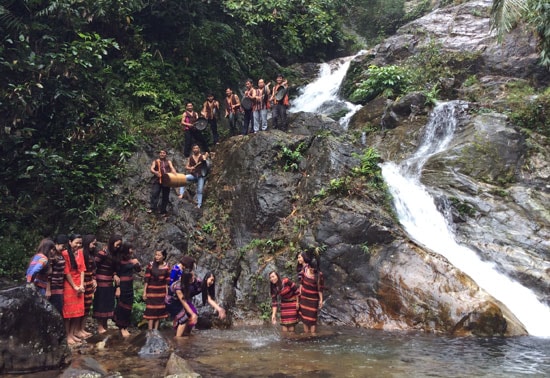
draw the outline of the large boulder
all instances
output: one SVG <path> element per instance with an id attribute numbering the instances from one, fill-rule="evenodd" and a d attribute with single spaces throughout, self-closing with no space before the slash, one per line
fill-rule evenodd
<path id="1" fill-rule="evenodd" d="M 57 310 L 43 297 L 36 292 L 32 285 L 20 286 L 0 291 L 0 374 L 30 372 L 64 368 L 71 362 L 71 352 L 67 344 L 63 319 Z"/>

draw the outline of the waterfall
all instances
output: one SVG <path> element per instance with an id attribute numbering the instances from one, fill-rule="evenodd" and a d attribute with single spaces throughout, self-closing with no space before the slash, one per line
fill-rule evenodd
<path id="1" fill-rule="evenodd" d="M 299 96 L 291 101 L 292 102 L 290 112 L 309 112 L 327 115 L 342 112 L 346 114 L 338 121 L 343 128 L 347 128 L 350 118 L 361 106 L 346 101 L 339 97 L 339 89 L 351 62 L 355 57 L 365 53 L 362 51 L 355 55 L 340 59 L 332 63 L 322 63 L 320 67 L 320 71 L 317 79 L 299 90 Z M 333 64 L 337 67 L 332 69 Z"/>
<path id="2" fill-rule="evenodd" d="M 416 153 L 399 165 L 389 162 L 382 164 L 382 174 L 394 199 L 394 205 L 400 222 L 411 238 L 427 248 L 447 258 L 449 262 L 469 276 L 483 289 L 506 306 L 523 324 L 530 335 L 546 337 L 550 336 L 550 309 L 538 300 L 532 291 L 498 271 L 493 263 L 484 261 L 472 250 L 456 242 L 452 231 L 444 216 L 438 211 L 431 196 L 420 182 L 422 167 L 431 156 L 445 150 L 452 139 L 457 122 L 456 112 L 465 105 L 457 101 L 439 104 L 434 110 L 424 132 L 423 140 Z"/>

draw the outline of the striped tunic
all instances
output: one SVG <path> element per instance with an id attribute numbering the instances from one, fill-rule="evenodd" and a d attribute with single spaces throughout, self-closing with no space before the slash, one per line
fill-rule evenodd
<path id="1" fill-rule="evenodd" d="M 93 302 L 94 295 L 95 289 L 93 286 L 93 282 L 96 278 L 96 266 L 95 257 L 90 254 L 87 264 L 87 268 L 85 272 L 84 282 L 85 290 L 84 297 L 85 315 L 89 315 Z"/>
<path id="2" fill-rule="evenodd" d="M 319 283 L 317 283 L 316 276 L 307 274 L 305 267 L 300 274 L 302 283 L 300 301 L 300 312 L 299 310 L 300 317 L 303 323 L 308 326 L 316 325 L 317 321 L 320 297 L 319 294 L 323 290 L 324 280 L 322 272 L 318 272 L 319 276 Z"/>
<path id="3" fill-rule="evenodd" d="M 145 282 L 147 285 L 147 291 L 146 308 L 143 317 L 144 319 L 151 320 L 167 318 L 168 314 L 166 310 L 165 299 L 170 279 L 170 266 L 166 263 L 165 263 L 157 268 L 157 272 L 153 272 L 153 262 L 150 262 L 147 266 L 145 273 Z"/>
<path id="4" fill-rule="evenodd" d="M 93 318 L 108 319 L 114 317 L 115 295 L 115 290 L 113 282 L 113 277 L 115 270 L 115 262 L 110 253 L 106 250 L 101 250 L 95 255 L 96 271 L 96 278 L 97 286 L 93 301 Z"/>
<path id="5" fill-rule="evenodd" d="M 298 297 L 297 286 L 292 281 L 287 278 L 281 278 L 282 287 L 276 294 L 272 294 L 272 307 L 278 307 L 278 299 L 280 296 L 280 324 L 284 326 L 289 326 L 297 324 L 298 320 L 298 316 L 297 301 Z"/>
<path id="6" fill-rule="evenodd" d="M 50 292 L 51 290 L 50 302 L 59 312 L 61 315 L 63 310 L 63 297 L 65 274 L 64 274 L 66 262 L 62 255 L 56 255 L 52 260 L 52 272 L 49 278 L 50 280 Z"/>
<path id="7" fill-rule="evenodd" d="M 117 300 L 114 317 L 115 324 L 120 328 L 126 328 L 130 325 L 131 319 L 131 313 L 134 299 L 133 280 L 133 273 L 141 271 L 141 266 L 136 259 L 136 263 L 132 262 L 133 259 L 128 260 L 123 258 L 118 268 L 117 273 L 120 279 L 120 296 Z"/>

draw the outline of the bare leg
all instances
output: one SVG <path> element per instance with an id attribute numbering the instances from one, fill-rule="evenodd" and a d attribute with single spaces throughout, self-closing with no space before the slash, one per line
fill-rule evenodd
<path id="1" fill-rule="evenodd" d="M 312 334 L 316 334 L 316 325 L 312 325 L 310 328 L 310 331 Z"/>
<path id="2" fill-rule="evenodd" d="M 107 319 L 103 318 L 99 318 L 98 321 L 98 333 L 101 334 L 105 333 L 107 330 Z"/>
<path id="3" fill-rule="evenodd" d="M 149 319 L 148 322 L 148 329 L 151 330 L 155 328 L 153 328 L 154 326 L 154 321 L 153 319 Z"/>

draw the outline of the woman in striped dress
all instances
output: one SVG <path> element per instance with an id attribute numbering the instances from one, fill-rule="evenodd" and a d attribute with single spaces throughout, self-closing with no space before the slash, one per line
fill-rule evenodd
<path id="1" fill-rule="evenodd" d="M 317 324 L 318 312 L 323 307 L 323 291 L 324 281 L 323 274 L 318 269 L 318 261 L 312 259 L 306 252 L 302 252 L 298 257 L 298 266 L 301 267 L 299 273 L 299 278 L 301 282 L 300 291 L 299 310 L 299 314 L 304 326 L 304 333 L 315 333 Z"/>
<path id="2" fill-rule="evenodd" d="M 298 288 L 292 281 L 285 277 L 286 278 L 281 279 L 278 273 L 274 271 L 269 273 L 270 289 L 272 300 L 272 323 L 276 324 L 276 318 L 278 306 L 278 300 L 280 297 L 280 307 L 281 317 L 280 322 L 283 332 L 294 332 L 298 319 Z"/>
<path id="3" fill-rule="evenodd" d="M 168 314 L 166 310 L 165 299 L 168 292 L 168 286 L 170 278 L 170 267 L 165 261 L 167 254 L 165 250 L 156 250 L 154 256 L 154 260 L 147 265 L 145 273 L 145 280 L 143 298 L 146 304 L 146 308 L 143 317 L 144 319 L 148 320 L 148 329 L 158 329 L 161 319 L 167 318 Z"/>
<path id="4" fill-rule="evenodd" d="M 139 262 L 134 256 L 134 249 L 133 245 L 125 241 L 122 246 L 121 260 L 118 266 L 117 274 L 120 280 L 120 284 L 116 287 L 115 294 L 117 301 L 114 317 L 114 320 L 121 333 L 124 338 L 130 336 L 128 329 L 130 325 L 132 309 L 134 299 L 133 274 L 141 271 L 141 267 Z"/>
<path id="5" fill-rule="evenodd" d="M 51 304 L 62 314 L 63 312 L 63 294 L 65 275 L 65 268 L 66 262 L 63 256 L 62 251 L 66 249 L 66 245 L 68 242 L 68 236 L 61 234 L 56 236 L 54 240 L 55 246 L 55 255 L 50 258 L 52 269 L 51 274 L 49 278 L 50 282 L 50 289 L 51 295 L 49 299 Z"/>
<path id="6" fill-rule="evenodd" d="M 114 315 L 115 297 L 115 285 L 119 285 L 119 279 L 116 273 L 117 264 L 120 259 L 120 251 L 122 243 L 122 237 L 115 234 L 110 237 L 108 244 L 107 249 L 98 251 L 95 258 L 96 266 L 96 278 L 97 286 L 93 301 L 93 317 L 98 321 L 98 333 L 101 334 L 107 332 L 107 323 L 108 319 L 112 319 Z"/>
<path id="7" fill-rule="evenodd" d="M 96 267 L 95 258 L 97 241 L 95 235 L 85 235 L 83 238 L 83 253 L 86 269 L 84 277 L 84 286 L 85 290 L 84 295 L 84 315 L 81 322 L 79 331 L 77 335 L 84 338 L 90 337 L 92 334 L 85 330 L 86 316 L 90 315 L 90 311 L 92 306 L 94 294 L 97 286 L 96 277 Z"/>

